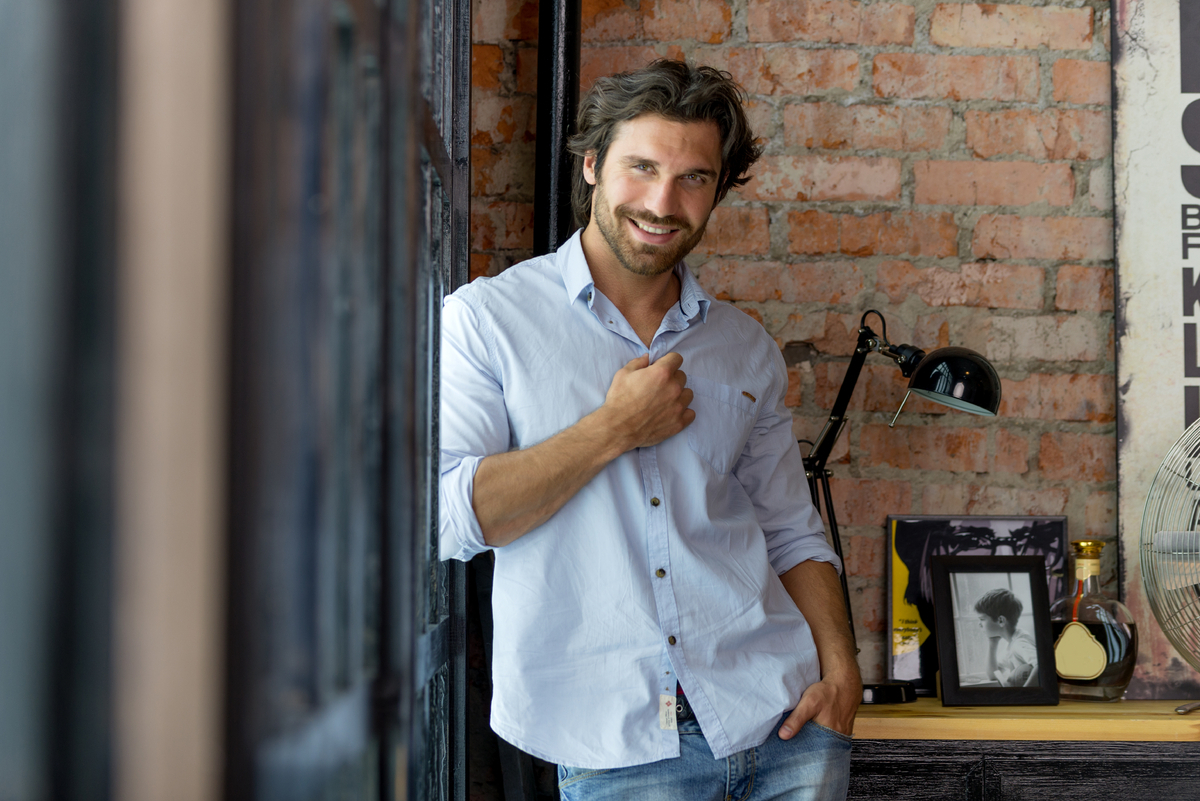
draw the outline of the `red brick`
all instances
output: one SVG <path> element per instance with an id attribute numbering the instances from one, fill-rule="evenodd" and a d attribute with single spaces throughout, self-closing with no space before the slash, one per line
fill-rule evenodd
<path id="1" fill-rule="evenodd" d="M 839 524 L 845 526 L 882 526 L 889 514 L 910 514 L 912 507 L 912 488 L 909 482 L 872 479 L 863 479 L 834 477 L 830 479 L 830 488 Z"/>
<path id="2" fill-rule="evenodd" d="M 854 302 L 863 292 L 864 282 L 858 266 L 844 263 L 814 263 L 792 264 L 714 259 L 696 270 L 697 277 L 703 286 L 718 299 L 754 301 L 778 300 L 789 303 L 813 301 L 833 304 Z"/>
<path id="3" fill-rule="evenodd" d="M 497 45 L 475 44 L 472 47 L 472 66 L 471 75 L 472 89 L 476 91 L 490 89 L 495 90 L 500 88 L 500 79 L 504 69 L 502 49 Z"/>
<path id="4" fill-rule="evenodd" d="M 750 0 L 747 17 L 748 36 L 751 42 L 780 42 L 807 41 L 866 45 L 909 44 L 913 42 L 915 10 L 910 4 L 880 3 L 866 6 L 850 0 L 814 0 L 797 3 L 766 0 Z"/>
<path id="5" fill-rule="evenodd" d="M 859 631 L 881 634 L 890 626 L 886 611 L 886 591 L 883 586 L 871 586 L 852 588 L 851 597 L 853 620 Z M 868 647 L 859 649 L 858 657 L 864 682 L 881 681 L 885 673 L 882 650 Z M 859 541 L 866 538 L 857 535 L 843 538 L 847 541 L 846 563 L 861 563 L 866 556 L 878 555 L 879 562 L 884 562 L 885 549 L 881 542 L 874 542 L 869 546 Z M 878 646 L 883 637 L 869 637 L 872 645 Z M 848 569 L 848 576 L 852 581 L 859 578 L 859 574 Z M 866 646 L 868 638 L 858 635 Z M 863 665 L 864 660 L 872 660 L 869 664 Z"/>
<path id="6" fill-rule="evenodd" d="M 1085 50 L 1091 47 L 1093 27 L 1093 12 L 1091 8 L 1034 7 L 1017 5 L 955 3 L 938 5 L 931 18 L 930 38 L 934 45 L 949 47 L 1002 48 L 1036 49 L 1043 46 L 1052 50 Z"/>
<path id="7" fill-rule="evenodd" d="M 1065 164 L 1040 164 L 1022 161 L 923 161 L 915 164 L 913 170 L 915 182 L 914 203 L 924 205 L 998 205 L 1009 206 L 1026 205 L 1044 202 L 1059 206 L 1070 205 L 1074 197 L 1074 179 L 1070 166 Z"/>
<path id="8" fill-rule="evenodd" d="M 508 40 L 536 40 L 538 27 L 538 0 L 472 0 L 472 37 L 474 42 L 497 43 Z"/>
<path id="9" fill-rule="evenodd" d="M 1016 318 L 994 317 L 988 321 L 985 350 L 988 359 L 1003 362 L 1029 360 L 1058 361 L 1095 361 L 1105 358 L 1110 326 L 1085 317 L 1072 315 Z"/>
<path id="10" fill-rule="evenodd" d="M 1060 432 L 1050 432 L 1042 435 L 1040 442 L 1039 469 L 1044 479 L 1098 483 L 1116 480 L 1116 438 L 1112 435 Z"/>
<path id="11" fill-rule="evenodd" d="M 1029 442 L 1024 436 L 1008 429 L 1001 428 L 996 431 L 994 471 L 998 473 L 1023 474 L 1029 471 Z"/>
<path id="12" fill-rule="evenodd" d="M 1115 378 L 1111 375 L 1077 374 L 1051 374 L 1035 373 L 1020 381 L 1002 379 L 1002 400 L 998 415 L 1003 418 L 1022 418 L 1107 423 L 1115 421 Z"/>
<path id="13" fill-rule="evenodd" d="M 537 85 L 537 68 L 538 52 L 536 47 L 518 47 L 516 51 L 516 92 L 536 95 Z"/>
<path id="14" fill-rule="evenodd" d="M 918 269 L 906 262 L 885 262 L 877 270 L 876 289 L 886 293 L 893 303 L 899 304 L 914 293 L 930 306 L 961 306 L 1022 309 L 1042 309 L 1043 303 L 1044 269 L 1036 266 L 995 263 L 964 263 L 957 273 L 935 267 Z"/>
<path id="15" fill-rule="evenodd" d="M 793 417 L 793 435 L 798 440 L 805 440 L 800 445 L 801 454 L 806 455 L 811 451 L 811 443 L 816 440 L 828 419 L 828 414 L 820 417 L 811 417 L 797 416 Z M 854 422 L 849 420 L 835 443 L 826 464 L 845 463 L 850 462 L 849 439 Z"/>
<path id="16" fill-rule="evenodd" d="M 471 206 L 471 219 L 472 229 L 475 233 L 472 249 L 478 251 L 502 249 L 527 249 L 533 246 L 533 204 L 502 201 L 483 202 L 473 199 Z"/>
<path id="17" fill-rule="evenodd" d="M 885 255 L 901 255 L 939 257 L 954 256 L 957 252 L 957 226 L 951 213 L 924 214 L 911 212 L 884 212 L 864 216 L 846 215 L 841 218 L 841 248 L 844 253 L 860 256 Z"/>
<path id="18" fill-rule="evenodd" d="M 472 96 L 472 133 L 471 144 L 479 146 L 486 146 L 512 143 L 515 139 L 529 143 L 534 142 L 535 114 L 534 98 L 526 96 L 502 97 L 492 92 L 475 90 Z"/>
<path id="19" fill-rule="evenodd" d="M 1085 260 L 1111 260 L 1113 256 L 1112 219 L 1097 217 L 1024 217 L 1008 215 L 983 215 L 976 224 L 972 245 L 973 255 L 978 258 L 1019 259 L 1027 258 Z"/>
<path id="20" fill-rule="evenodd" d="M 1117 496 L 1115 492 L 1096 491 L 1089 494 L 1085 503 L 1084 521 L 1085 525 L 1085 537 L 1092 538 L 1111 539 L 1117 537 Z"/>
<path id="21" fill-rule="evenodd" d="M 737 308 L 748 316 L 757 321 L 760 325 L 764 325 L 763 315 L 759 309 L 749 306 L 735 304 L 735 308 Z"/>
<path id="22" fill-rule="evenodd" d="M 848 410 L 894 413 L 900 408 L 907 390 L 908 379 L 904 378 L 898 368 L 890 363 L 864 365 L 848 406 Z M 831 409 L 844 380 L 848 366 L 848 362 L 820 362 L 813 366 L 814 386 L 814 402 L 818 408 Z M 926 400 L 914 395 L 904 405 L 904 414 L 945 414 L 949 407 Z"/>
<path id="23" fill-rule="evenodd" d="M 1044 111 L 1010 110 L 994 112 L 969 111 L 965 114 L 967 146 L 980 158 L 990 158 L 997 155 L 1025 155 L 1035 159 L 1072 159 L 1089 160 L 1103 158 L 1111 154 L 1111 122 L 1108 112 L 1077 109 L 1049 109 Z"/>
<path id="24" fill-rule="evenodd" d="M 821 254 L 841 252 L 841 216 L 815 210 L 788 212 L 789 234 L 789 252 L 799 254 Z"/>
<path id="25" fill-rule="evenodd" d="M 749 99 L 743 106 L 751 129 L 754 134 L 764 140 L 777 139 L 776 125 L 774 121 L 775 109 L 774 105 L 768 102 Z"/>
<path id="26" fill-rule="evenodd" d="M 770 250 L 769 217 L 767 208 L 731 207 L 722 206 L 715 209 L 709 219 L 704 237 L 693 252 L 698 255 L 764 255 Z"/>
<path id="27" fill-rule="evenodd" d="M 775 48 L 714 47 L 697 50 L 692 56 L 699 62 L 728 71 L 750 94 L 765 95 L 801 95 L 828 94 L 839 90 L 850 91 L 857 87 L 859 76 L 859 57 L 854 51 L 846 49 L 829 49 L 811 50 L 800 48 L 779 47 Z"/>
<path id="28" fill-rule="evenodd" d="M 882 53 L 873 58 L 873 81 L 875 94 L 880 97 L 944 99 L 958 100 L 979 99 L 1032 102 L 1037 100 L 1039 83 L 1037 58 L 1033 56 L 970 56 L 905 53 Z"/>
<path id="29" fill-rule="evenodd" d="M 849 357 L 853 352 L 856 346 L 860 315 L 824 312 L 809 314 L 791 314 L 782 328 L 777 332 L 776 337 L 780 343 L 803 342 L 810 344 L 820 353 L 828 355 Z M 845 269 L 857 269 L 850 265 L 845 265 Z"/>
<path id="30" fill-rule="evenodd" d="M 598 46 L 581 48 L 580 83 L 581 90 L 586 91 L 598 78 L 639 69 L 660 58 L 684 59 L 683 51 L 677 46 L 660 45 L 656 47 L 646 46 Z"/>
<path id="31" fill-rule="evenodd" d="M 941 314 L 919 315 L 913 331 L 913 342 L 928 352 L 936 348 L 946 347 L 950 346 L 950 325 L 945 315 Z"/>
<path id="32" fill-rule="evenodd" d="M 984 486 L 962 483 L 956 483 L 949 485 L 932 485 L 922 488 L 921 513 L 939 515 L 975 514 L 1008 515 L 1018 511 L 1022 514 L 1037 515 L 1060 515 L 1064 513 L 1069 496 L 1067 490 L 1058 488 L 1038 489 L 1005 488 L 988 485 Z"/>
<path id="33" fill-rule="evenodd" d="M 732 11 L 728 0 L 642 0 L 641 10 L 647 38 L 663 41 L 690 39 L 715 45 L 725 41 L 731 36 Z"/>
<path id="34" fill-rule="evenodd" d="M 499 264 L 500 258 L 490 254 L 471 253 L 469 263 L 469 280 L 474 281 L 476 278 L 496 275 L 504 268 Z"/>
<path id="35" fill-rule="evenodd" d="M 499 152 L 474 146 L 471 150 L 472 170 L 472 193 L 477 196 L 531 195 L 534 187 L 534 163 L 535 145 L 531 142 L 512 145 Z"/>
<path id="36" fill-rule="evenodd" d="M 1077 104 L 1111 105 L 1111 64 L 1107 61 L 1088 61 L 1068 59 L 1060 59 L 1053 64 L 1053 96 L 1055 101 Z"/>
<path id="37" fill-rule="evenodd" d="M 843 106 L 835 103 L 801 103 L 786 106 L 783 112 L 785 145 L 809 148 L 866 150 L 877 149 L 902 150 L 910 152 L 940 149 L 944 144 L 952 117 L 950 109 L 942 107 L 901 107 L 874 105 Z"/>
<path id="38" fill-rule="evenodd" d="M 769 156 L 763 158 L 755 168 L 753 177 L 745 186 L 735 191 L 744 199 L 800 201 L 855 200 L 899 200 L 901 185 L 901 164 L 898 159 L 821 156 Z"/>
<path id="39" fill-rule="evenodd" d="M 987 450 L 987 433 L 985 429 L 948 427 L 936 425 L 915 427 L 901 426 L 890 428 L 885 424 L 870 424 L 860 427 L 859 446 L 864 453 L 859 463 L 865 466 L 888 466 L 901 469 L 944 470 L 963 472 L 986 472 L 988 467 Z"/>
<path id="40" fill-rule="evenodd" d="M 868 536 L 860 535 L 848 536 L 842 533 L 847 576 L 852 576 L 864 582 L 876 581 L 884 579 L 886 568 L 886 544 L 881 532 Z"/>
<path id="41" fill-rule="evenodd" d="M 858 256 L 885 255 L 902 255 L 943 257 L 956 255 L 957 249 L 957 229 L 951 213 L 921 214 L 909 212 L 886 212 L 861 216 L 833 214 L 812 210 L 789 213 L 789 248 L 792 253 L 813 254 L 836 252 Z"/>
<path id="42" fill-rule="evenodd" d="M 630 40 L 643 38 L 642 23 L 643 15 L 634 10 L 622 0 L 582 0 L 580 11 L 581 40 L 585 43 L 613 41 L 625 42 Z"/>
<path id="43" fill-rule="evenodd" d="M 803 401 L 802 392 L 803 377 L 801 368 L 795 366 L 791 366 L 787 368 L 788 382 L 788 388 L 785 397 L 785 405 L 791 408 L 799 407 Z"/>
<path id="44" fill-rule="evenodd" d="M 1114 287 L 1113 269 L 1104 267 L 1092 267 L 1077 265 L 1066 265 L 1059 267 L 1057 276 L 1055 305 L 1057 309 L 1098 312 L 1110 312 L 1114 310 Z"/>

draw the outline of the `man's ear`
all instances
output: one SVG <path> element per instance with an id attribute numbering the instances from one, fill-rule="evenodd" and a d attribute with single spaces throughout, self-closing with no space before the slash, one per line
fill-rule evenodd
<path id="1" fill-rule="evenodd" d="M 1003 628 L 1007 629 L 1007 619 L 1005 615 L 1001 614 L 996 617 L 996 621 L 999 626 Z"/>
<path id="2" fill-rule="evenodd" d="M 597 182 L 595 169 L 596 161 L 596 154 L 593 152 L 584 156 L 583 163 L 583 177 L 588 184 L 595 186 Z"/>

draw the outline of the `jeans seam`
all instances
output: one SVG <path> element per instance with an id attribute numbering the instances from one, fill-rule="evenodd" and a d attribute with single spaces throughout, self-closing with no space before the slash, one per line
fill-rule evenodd
<path id="1" fill-rule="evenodd" d="M 757 749 L 750 749 L 750 779 L 748 787 L 745 793 L 738 801 L 744 801 L 753 793 L 756 776 L 756 755 Z"/>

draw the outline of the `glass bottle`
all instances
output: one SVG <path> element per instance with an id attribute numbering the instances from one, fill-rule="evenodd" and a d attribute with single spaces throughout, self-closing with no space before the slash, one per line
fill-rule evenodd
<path id="1" fill-rule="evenodd" d="M 1075 583 L 1073 592 L 1057 600 L 1051 607 L 1051 620 L 1060 698 L 1081 700 L 1114 701 L 1122 697 L 1132 677 L 1137 657 L 1137 632 L 1132 616 L 1125 605 L 1103 593 L 1099 586 L 1100 554 L 1105 543 L 1095 540 L 1078 540 L 1071 543 L 1075 551 Z"/>

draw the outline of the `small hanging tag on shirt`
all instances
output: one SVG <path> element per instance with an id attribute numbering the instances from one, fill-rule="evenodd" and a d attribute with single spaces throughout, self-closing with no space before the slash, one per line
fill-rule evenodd
<path id="1" fill-rule="evenodd" d="M 663 694 L 660 697 L 659 714 L 660 728 L 664 730 L 676 730 L 677 726 L 676 717 L 676 696 Z"/>

